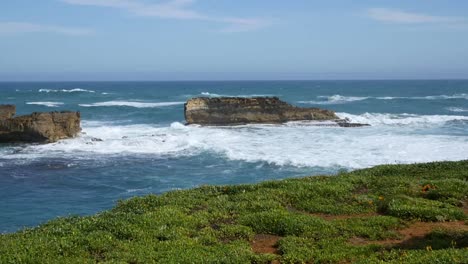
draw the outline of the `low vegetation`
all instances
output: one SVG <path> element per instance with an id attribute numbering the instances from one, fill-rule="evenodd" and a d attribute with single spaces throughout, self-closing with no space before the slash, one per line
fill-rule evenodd
<path id="1" fill-rule="evenodd" d="M 219 186 L 204 186 L 196 189 L 170 192 L 162 195 L 150 195 L 119 202 L 114 209 L 92 216 L 59 218 L 38 227 L 0 236 L 0 263 L 254 263 L 467 263 L 468 257 L 467 199 L 468 191 L 468 161 L 405 165 L 387 165 L 330 176 L 321 176 L 265 182 L 253 185 Z"/>

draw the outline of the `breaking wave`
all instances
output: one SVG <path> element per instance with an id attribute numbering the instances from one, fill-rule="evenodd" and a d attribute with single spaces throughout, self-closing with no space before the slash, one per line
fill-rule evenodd
<path id="1" fill-rule="evenodd" d="M 316 98 L 325 99 L 327 100 L 317 101 L 300 101 L 297 103 L 308 104 L 319 104 L 323 105 L 332 104 L 341 104 L 351 102 L 366 100 L 367 99 L 371 97 L 362 97 L 350 96 L 334 95 L 332 96 L 319 96 Z"/>
<path id="2" fill-rule="evenodd" d="M 359 128 L 321 127 L 310 125 L 291 123 L 284 125 L 249 125 L 234 127 L 214 127 L 186 126 L 178 122 L 173 123 L 169 126 L 147 125 L 149 124 L 120 125 L 96 122 L 83 122 L 83 135 L 77 138 L 46 145 L 38 145 L 28 146 L 13 155 L 7 155 L 11 158 L 28 158 L 57 156 L 61 157 L 69 155 L 75 159 L 89 158 L 90 154 L 103 155 L 132 155 L 136 154 L 180 157 L 197 155 L 206 151 L 228 159 L 249 162 L 265 162 L 279 166 L 290 165 L 300 167 L 329 167 L 340 166 L 350 168 L 362 168 L 382 164 L 408 163 L 468 159 L 468 138 L 463 136 L 436 135 L 411 133 L 403 133 L 397 125 L 416 128 L 420 125 L 440 125 L 453 120 L 468 120 L 468 117 L 450 116 L 430 116 L 375 114 L 354 115 L 340 112 L 338 116 L 348 118 L 355 122 L 369 123 L 374 126 Z"/>
<path id="3" fill-rule="evenodd" d="M 468 112 L 468 108 L 458 107 L 449 107 L 445 109 L 449 110 L 447 111 L 456 112 Z"/>
<path id="4" fill-rule="evenodd" d="M 352 122 L 369 124 L 374 126 L 385 125 L 442 125 L 448 122 L 453 121 L 468 121 L 468 116 L 444 115 L 426 115 L 404 114 L 373 113 L 365 113 L 360 115 L 356 115 L 347 113 L 336 113 L 339 117 L 344 119 L 348 119 Z"/>
<path id="5" fill-rule="evenodd" d="M 153 108 L 171 106 L 184 104 L 186 102 L 147 102 L 125 101 L 108 101 L 106 102 L 101 102 L 89 104 L 79 104 L 79 106 L 84 107 L 105 107 L 122 106 L 140 108 Z"/>
<path id="6" fill-rule="evenodd" d="M 57 107 L 65 104 L 61 102 L 26 102 L 26 104 L 31 105 L 38 105 L 50 107 Z"/>
<path id="7" fill-rule="evenodd" d="M 75 88 L 73 89 L 39 89 L 39 92 L 52 93 L 62 92 L 67 93 L 85 92 L 91 93 L 95 93 L 96 92 L 92 90 L 88 90 L 79 88 Z"/>
<path id="8" fill-rule="evenodd" d="M 369 97 L 349 96 L 345 96 L 337 94 L 330 96 L 317 96 L 317 100 L 302 101 L 298 101 L 298 103 L 307 104 L 316 104 L 320 105 L 337 104 L 341 104 L 371 99 L 378 100 L 437 100 L 460 99 L 464 99 L 468 100 L 468 94 L 462 93 L 461 94 L 445 95 L 439 95 L 415 97 L 394 97 L 390 96 L 376 97 L 367 96 Z"/>

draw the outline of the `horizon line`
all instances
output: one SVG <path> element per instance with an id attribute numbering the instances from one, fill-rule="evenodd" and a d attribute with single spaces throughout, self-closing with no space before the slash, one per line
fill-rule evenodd
<path id="1" fill-rule="evenodd" d="M 0 83 L 23 83 L 34 82 L 38 83 L 43 82 L 105 82 L 283 82 L 306 81 L 468 81 L 468 77 L 466 78 L 373 78 L 365 79 L 367 78 L 348 79 L 344 78 L 330 79 L 268 79 L 208 79 L 198 79 L 176 80 L 172 79 L 162 80 L 146 80 L 142 79 L 128 80 L 66 80 L 0 80 Z"/>

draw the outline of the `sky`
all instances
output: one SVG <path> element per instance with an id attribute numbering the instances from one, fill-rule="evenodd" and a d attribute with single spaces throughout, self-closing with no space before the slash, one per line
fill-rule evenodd
<path id="1" fill-rule="evenodd" d="M 71 80 L 243 80 L 343 79 L 468 79 L 468 1 L 458 0 L 221 0 L 1 0 L 0 5 L 0 81 Z"/>

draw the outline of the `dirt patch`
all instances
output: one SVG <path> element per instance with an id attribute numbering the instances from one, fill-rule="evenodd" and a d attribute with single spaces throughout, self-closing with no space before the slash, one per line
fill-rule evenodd
<path id="1" fill-rule="evenodd" d="M 433 231 L 439 229 L 443 229 L 457 231 L 468 231 L 468 225 L 465 225 L 464 221 L 458 221 L 454 222 L 418 222 L 410 224 L 407 228 L 401 229 L 397 232 L 403 237 L 400 239 L 390 239 L 378 241 L 370 241 L 363 238 L 355 237 L 351 238 L 348 242 L 354 245 L 361 245 L 376 244 L 386 246 L 394 246 L 398 245 L 400 247 L 410 247 L 419 240 L 424 240 L 425 237 Z"/>
<path id="2" fill-rule="evenodd" d="M 463 201 L 462 204 L 462 209 L 464 212 L 464 213 L 468 215 L 468 201 Z"/>
<path id="3" fill-rule="evenodd" d="M 256 253 L 260 253 L 264 254 L 267 253 L 274 254 L 278 254 L 277 245 L 278 242 L 282 237 L 274 235 L 262 234 L 256 234 L 254 238 L 251 243 L 252 250 Z"/>

